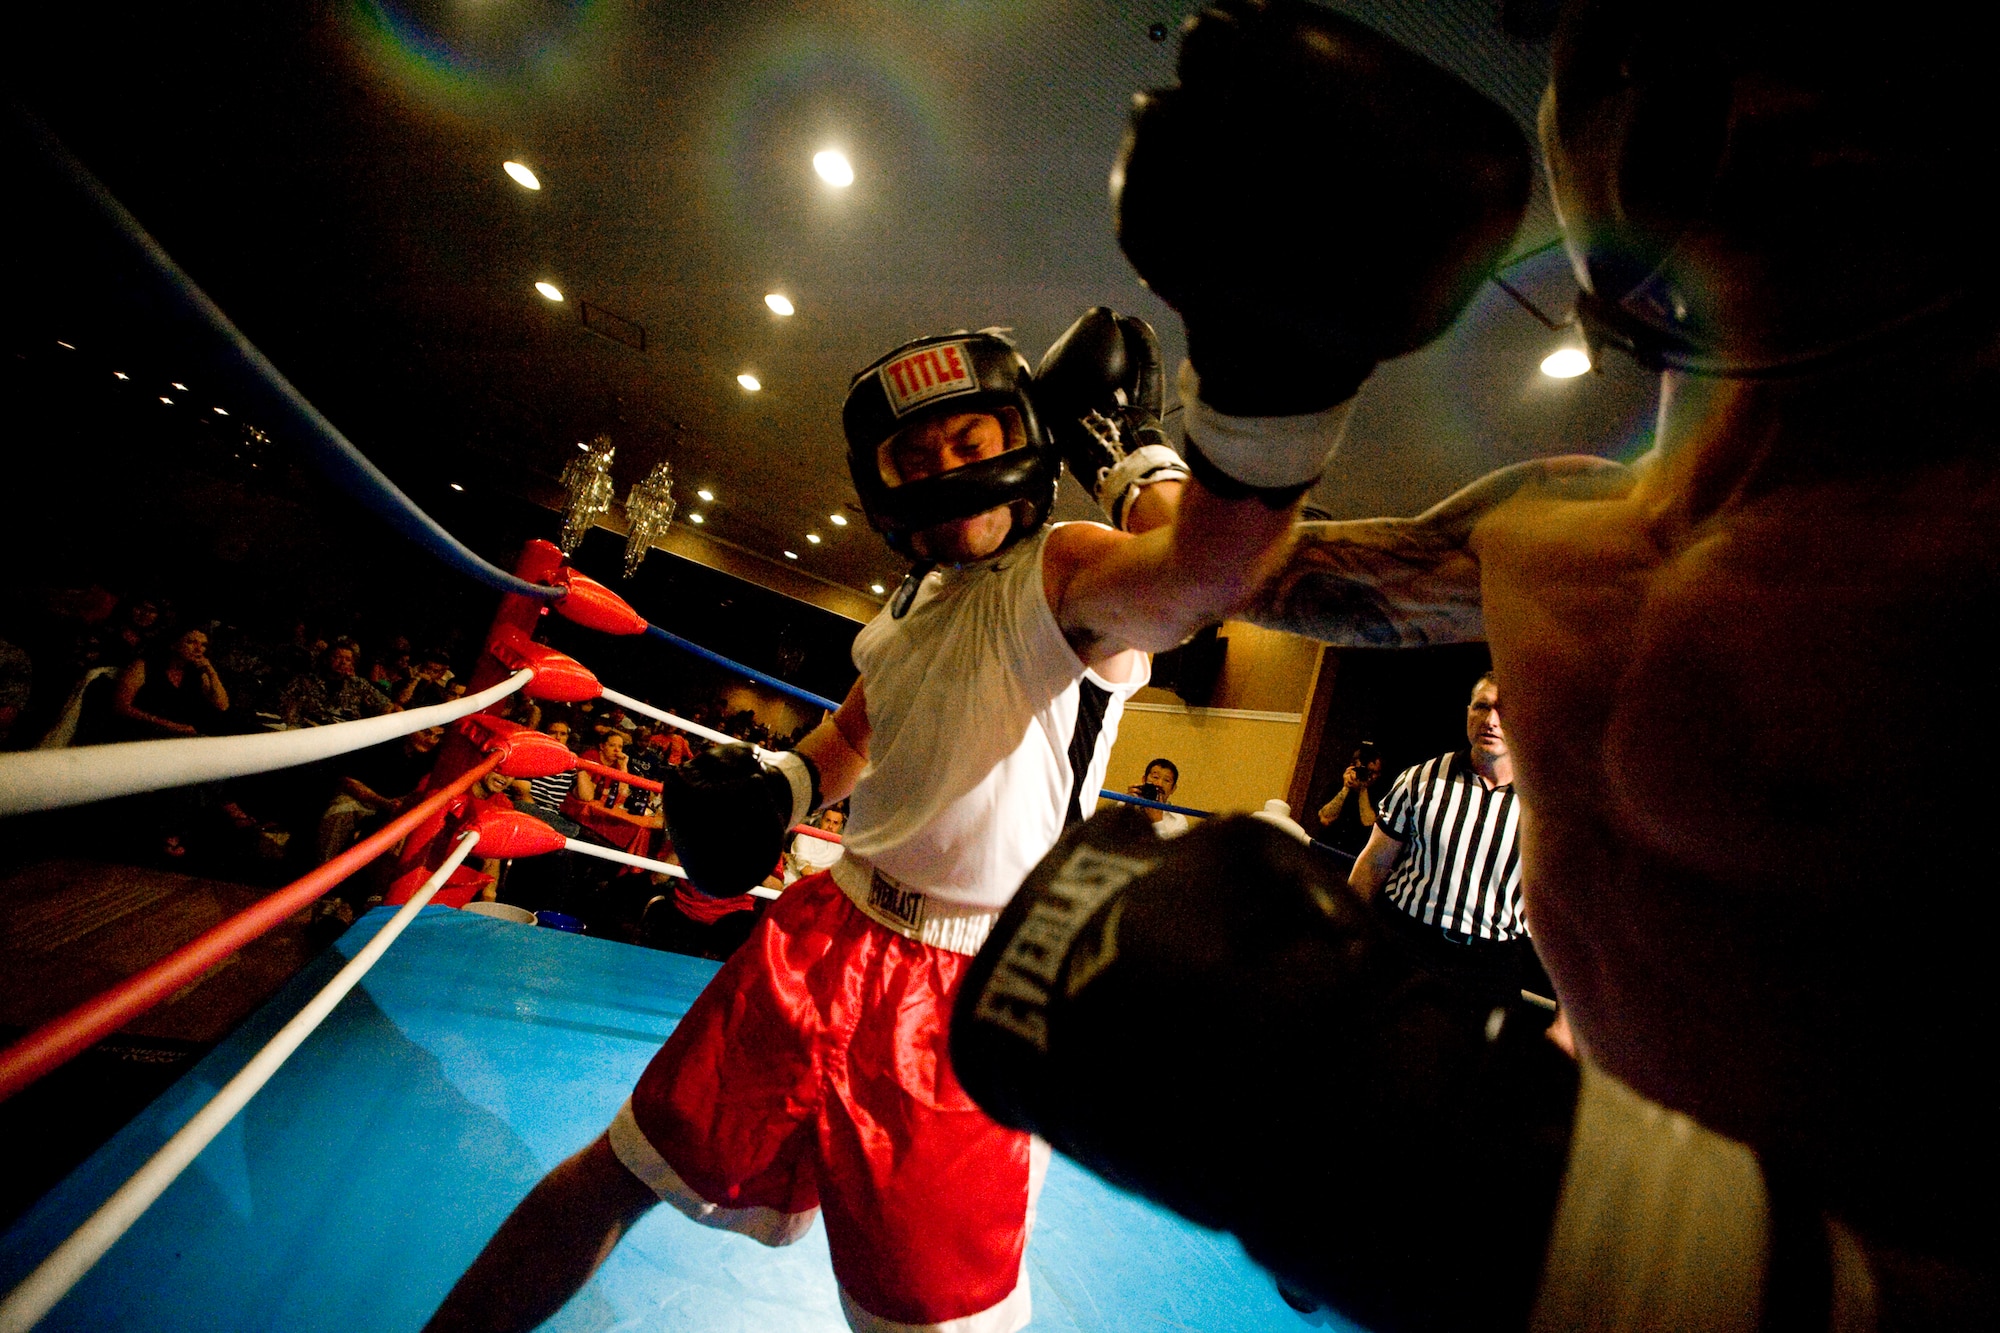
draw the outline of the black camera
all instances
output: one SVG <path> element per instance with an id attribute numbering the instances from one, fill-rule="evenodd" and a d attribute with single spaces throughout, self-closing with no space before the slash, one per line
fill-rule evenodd
<path id="1" fill-rule="evenodd" d="M 1138 787 L 1138 794 L 1141 798 L 1157 802 L 1164 802 L 1164 792 L 1157 784 L 1145 783 Z"/>
<path id="2" fill-rule="evenodd" d="M 1378 762 L 1378 749 L 1373 741 L 1363 741 L 1357 747 L 1354 753 L 1354 764 L 1359 767 L 1364 767 Z"/>

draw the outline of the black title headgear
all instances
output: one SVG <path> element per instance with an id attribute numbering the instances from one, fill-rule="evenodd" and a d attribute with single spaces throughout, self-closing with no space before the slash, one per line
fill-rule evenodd
<path id="1" fill-rule="evenodd" d="M 921 530 L 1005 506 L 1013 508 L 1014 524 L 1001 550 L 1039 531 L 1052 507 L 1060 474 L 1060 459 L 1042 428 L 1029 393 L 1032 376 L 1028 362 L 1007 339 L 988 331 L 923 338 L 901 345 L 854 377 L 842 412 L 850 470 L 864 513 L 892 549 L 916 562 L 927 560 L 913 549 L 910 539 Z M 1024 431 L 1021 442 L 994 457 L 904 483 L 885 475 L 881 446 L 932 412 L 996 412 L 1010 408 Z"/>

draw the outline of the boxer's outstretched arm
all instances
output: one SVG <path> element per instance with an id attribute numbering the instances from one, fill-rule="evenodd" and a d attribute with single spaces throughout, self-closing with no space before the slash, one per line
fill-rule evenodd
<path id="1" fill-rule="evenodd" d="M 817 766 L 819 780 L 819 808 L 823 809 L 837 803 L 851 793 L 866 763 L 870 733 L 863 679 L 857 678 L 840 707 L 800 741 L 797 749 Z"/>
<path id="2" fill-rule="evenodd" d="M 1085 663 L 1096 666 L 1127 650 L 1158 652 L 1177 646 L 1202 627 L 1234 611 L 1267 579 L 1293 528 L 1297 502 L 1274 506 L 1258 496 L 1225 500 L 1196 480 L 1186 484 L 1170 523 L 1135 536 L 1084 523 L 1067 525 L 1052 532 L 1044 553 L 1045 590 L 1060 627 Z"/>
<path id="3" fill-rule="evenodd" d="M 1415 518 L 1387 518 L 1299 524 L 1274 573 L 1259 590 L 1243 615 L 1253 623 L 1344 647 L 1397 648 L 1483 640 L 1479 562 L 1471 548 L 1471 534 L 1480 520 L 1522 489 L 1552 490 L 1579 500 L 1620 492 L 1631 483 L 1631 471 L 1618 464 L 1585 455 L 1519 463 L 1487 475 Z"/>

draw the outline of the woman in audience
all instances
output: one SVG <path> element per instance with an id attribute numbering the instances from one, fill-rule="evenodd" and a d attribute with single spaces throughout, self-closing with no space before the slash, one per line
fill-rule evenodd
<path id="1" fill-rule="evenodd" d="M 230 707 L 229 695 L 213 665 L 207 660 L 208 635 L 200 629 L 191 629 L 174 640 L 165 650 L 144 654 L 132 661 L 118 676 L 111 709 L 120 723 L 121 739 L 134 740 L 213 733 Z"/>

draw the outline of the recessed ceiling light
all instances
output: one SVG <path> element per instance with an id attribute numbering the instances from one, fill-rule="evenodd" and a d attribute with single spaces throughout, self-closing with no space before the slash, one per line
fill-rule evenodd
<path id="1" fill-rule="evenodd" d="M 1591 362 L 1587 353 L 1580 348 L 1566 347 L 1551 353 L 1540 362 L 1540 370 L 1546 376 L 1559 379 L 1575 378 L 1591 370 Z"/>
<path id="2" fill-rule="evenodd" d="M 459 483 L 454 482 L 449 484 L 451 489 L 456 492 L 463 492 L 465 488 Z"/>
<path id="3" fill-rule="evenodd" d="M 737 375 L 736 380 L 743 389 L 750 392 L 755 392 L 761 389 L 761 382 L 752 374 L 745 373 Z"/>
<path id="4" fill-rule="evenodd" d="M 837 188 L 845 188 L 853 183 L 855 174 L 849 160 L 840 151 L 830 149 L 817 152 L 812 159 L 815 171 L 823 181 Z"/>
<path id="5" fill-rule="evenodd" d="M 186 392 L 188 387 L 184 384 L 179 382 L 172 382 L 170 387 L 176 390 Z"/>
<path id="6" fill-rule="evenodd" d="M 76 350 L 75 346 L 63 340 L 57 339 L 58 345 L 70 350 Z"/>
<path id="7" fill-rule="evenodd" d="M 713 502 L 715 497 L 711 490 L 704 488 L 697 491 L 698 497 L 705 502 Z"/>
<path id="8" fill-rule="evenodd" d="M 815 533 L 807 533 L 807 542 L 816 545 L 820 543 L 821 539 L 819 535 Z"/>
<path id="9" fill-rule="evenodd" d="M 520 185 L 529 190 L 539 190 L 541 186 L 536 174 L 523 163 L 511 160 L 503 163 L 503 168 L 510 177 Z"/>
<path id="10" fill-rule="evenodd" d="M 217 416 L 226 416 L 231 415 L 225 410 L 218 406 L 211 409 Z"/>
<path id="11" fill-rule="evenodd" d="M 547 299 L 553 302 L 560 302 L 564 300 L 563 292 L 552 283 L 545 281 L 539 281 L 534 284 L 537 291 Z"/>
<path id="12" fill-rule="evenodd" d="M 870 584 L 870 590 L 876 594 L 880 595 L 885 593 L 885 586 L 879 583 Z"/>
<path id="13" fill-rule="evenodd" d="M 764 297 L 764 301 L 768 308 L 776 314 L 782 316 L 792 316 L 795 312 L 795 308 L 792 302 L 782 294 L 776 293 L 769 293 Z"/>
<path id="14" fill-rule="evenodd" d="M 173 401 L 171 398 L 164 396 L 160 396 L 159 401 L 164 404 L 168 405 L 172 405 Z"/>
<path id="15" fill-rule="evenodd" d="M 698 525 L 705 523 L 705 516 L 699 513 L 694 513 L 690 515 L 690 521 Z"/>
<path id="16" fill-rule="evenodd" d="M 125 372 L 119 371 L 113 371 L 114 377 L 120 380 L 129 380 L 130 377 Z"/>
<path id="17" fill-rule="evenodd" d="M 848 522 L 847 518 L 843 515 L 839 514 L 831 514 L 829 517 L 830 522 L 836 526 L 846 526 Z"/>
<path id="18" fill-rule="evenodd" d="M 787 559 L 796 560 L 800 557 L 795 552 L 788 550 L 784 550 L 782 553 Z"/>

